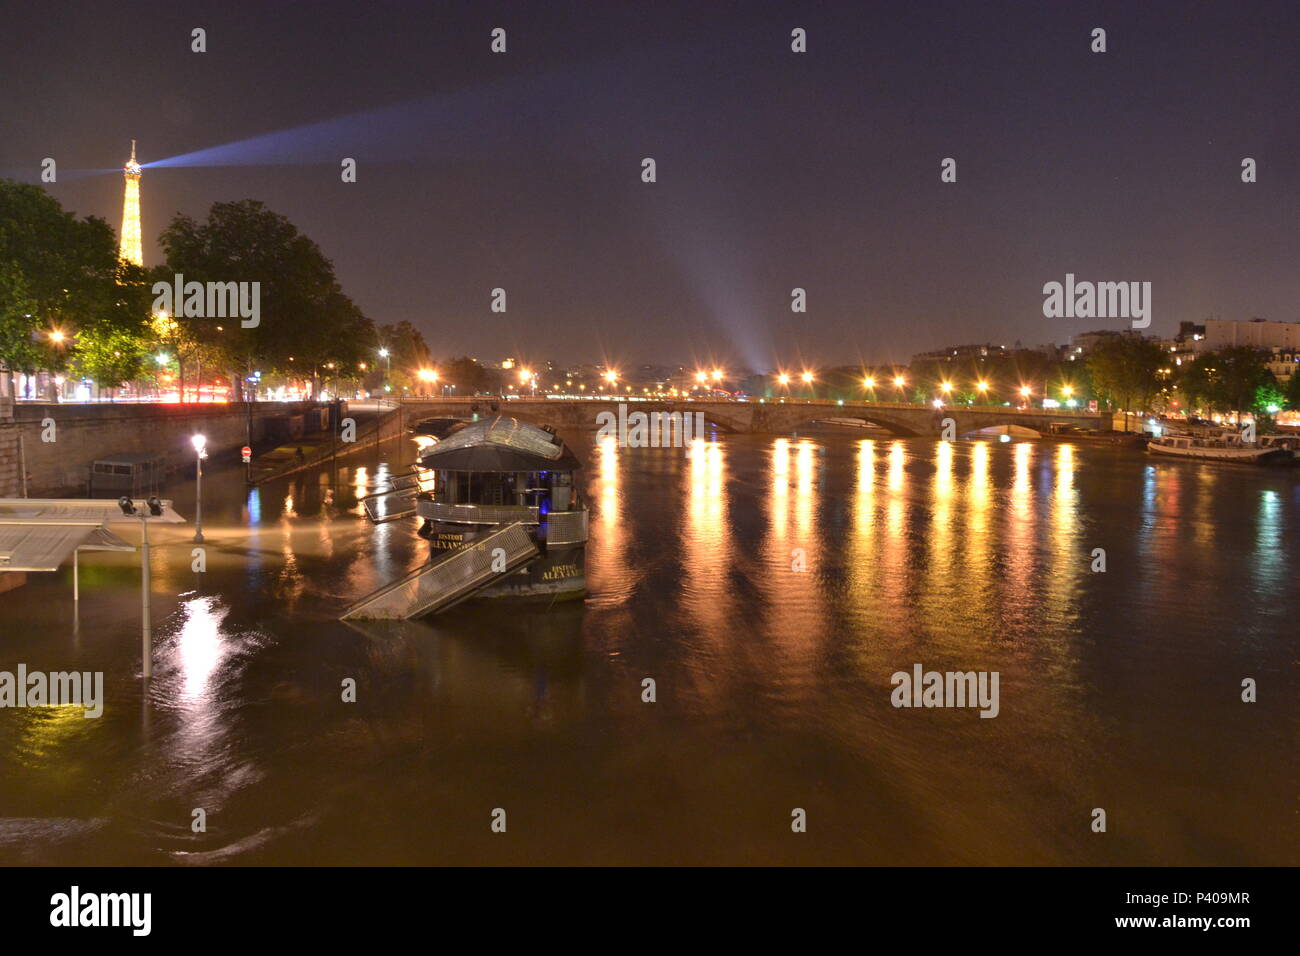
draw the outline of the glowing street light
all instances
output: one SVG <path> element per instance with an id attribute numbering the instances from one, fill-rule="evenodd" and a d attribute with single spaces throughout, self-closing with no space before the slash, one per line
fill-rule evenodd
<path id="1" fill-rule="evenodd" d="M 990 386 L 988 382 L 982 380 L 976 383 L 977 389 L 982 392 L 987 392 Z"/>
<path id="2" fill-rule="evenodd" d="M 1067 398 L 1071 397 L 1073 394 L 1073 387 L 1066 385 L 1061 390 L 1063 395 Z"/>
<path id="3" fill-rule="evenodd" d="M 783 372 L 778 375 L 778 381 L 780 385 L 784 386 L 788 386 L 790 381 L 790 376 L 786 373 Z"/>
<path id="4" fill-rule="evenodd" d="M 863 387 L 870 390 L 875 388 L 875 379 L 871 376 L 866 376 L 863 380 Z"/>
<path id="5" fill-rule="evenodd" d="M 1032 394 L 1032 388 L 1029 386 L 1022 386 L 1019 391 L 1019 392 L 1022 397 L 1029 398 Z"/>
<path id="6" fill-rule="evenodd" d="M 610 369 L 604 372 L 603 376 L 606 381 L 612 385 L 617 383 L 618 378 L 618 374 L 614 369 Z"/>
<path id="7" fill-rule="evenodd" d="M 703 371 L 697 371 L 695 374 L 695 379 L 697 383 L 702 384 L 706 383 L 707 379 L 707 374 Z"/>
<path id="8" fill-rule="evenodd" d="M 204 543 L 201 522 L 201 492 L 202 462 L 206 455 L 206 437 L 202 434 L 194 434 L 190 440 L 196 454 L 196 498 L 195 521 L 195 533 L 193 539 L 194 543 Z"/>
<path id="9" fill-rule="evenodd" d="M 806 371 L 802 373 L 802 381 L 806 384 L 811 384 L 814 380 L 814 376 L 812 372 Z"/>
<path id="10" fill-rule="evenodd" d="M 953 388 L 953 383 L 945 381 L 940 384 L 940 390 L 946 394 L 951 392 Z"/>
<path id="11" fill-rule="evenodd" d="M 714 369 L 712 372 L 712 377 L 714 381 L 720 382 L 723 378 L 723 374 L 722 370 L 718 369 Z"/>

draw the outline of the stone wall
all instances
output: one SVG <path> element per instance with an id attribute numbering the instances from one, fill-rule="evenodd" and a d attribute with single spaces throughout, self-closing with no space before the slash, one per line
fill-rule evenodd
<path id="1" fill-rule="evenodd" d="M 52 497 L 85 494 L 92 461 L 117 454 L 148 452 L 166 455 L 169 466 L 193 462 L 194 452 L 189 438 L 197 432 L 206 435 L 209 457 L 232 457 L 235 462 L 250 430 L 253 445 L 263 440 L 274 421 L 284 420 L 318 406 L 313 403 L 253 403 L 250 410 L 247 404 L 8 404 L 0 398 L 0 498 L 21 496 L 19 439 L 28 469 L 28 497 Z M 54 442 L 43 441 L 45 419 L 54 420 Z"/>
<path id="2" fill-rule="evenodd" d="M 11 399 L 0 395 L 0 497 L 13 497 L 19 494 L 20 479 L 19 474 L 18 429 L 13 420 L 13 403 Z"/>

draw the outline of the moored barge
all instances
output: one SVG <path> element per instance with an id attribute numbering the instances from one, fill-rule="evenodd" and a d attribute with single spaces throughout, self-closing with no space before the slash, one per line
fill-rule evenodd
<path id="1" fill-rule="evenodd" d="M 576 488 L 575 475 L 582 465 L 553 430 L 499 415 L 443 432 L 443 438 L 417 433 L 422 448 L 413 474 L 393 482 L 393 489 L 368 498 L 366 512 L 376 523 L 414 514 L 421 520 L 419 535 L 429 543 L 429 561 L 402 578 L 383 587 L 355 603 L 343 615 L 344 619 L 416 617 L 438 612 L 468 599 L 543 599 L 547 601 L 579 599 L 586 595 L 585 548 L 588 532 L 588 510 Z"/>

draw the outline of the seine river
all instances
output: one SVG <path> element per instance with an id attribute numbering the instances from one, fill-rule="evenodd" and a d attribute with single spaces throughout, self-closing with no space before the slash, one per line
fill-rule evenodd
<path id="1" fill-rule="evenodd" d="M 106 554 L 83 558 L 80 611 L 74 617 L 70 572 L 40 575 L 0 599 L 0 669 L 104 671 L 106 706 L 98 720 L 72 708 L 0 709 L 0 862 L 151 864 L 691 863 L 1046 864 L 1297 864 L 1297 647 L 1300 634 L 1300 472 L 1152 460 L 1139 451 L 1031 441 L 939 443 L 828 425 L 787 437 L 722 435 L 695 450 L 600 447 L 592 430 L 566 436 L 586 465 L 580 478 L 592 510 L 588 600 L 549 608 L 465 604 L 429 620 L 352 628 L 335 620 L 349 602 L 426 559 L 414 519 L 372 527 L 356 499 L 410 460 L 406 441 L 246 492 L 240 469 L 210 466 L 204 482 L 207 572 L 194 573 L 188 533 L 171 527 L 153 532 L 155 670 L 145 698 L 140 675 L 138 556 Z M 923 670 L 998 672 L 999 709 L 893 707 L 891 676 Z M 193 517 L 193 481 L 168 489 L 182 515 Z M 1257 703 L 1242 702 L 1243 680 L 1256 682 Z M 346 679 L 356 680 L 356 702 L 341 700 Z M 1105 810 L 1106 832 L 1094 832 L 1094 809 Z M 795 810 L 803 810 L 807 832 L 792 832 Z M 498 808 L 507 832 L 491 830 Z"/>

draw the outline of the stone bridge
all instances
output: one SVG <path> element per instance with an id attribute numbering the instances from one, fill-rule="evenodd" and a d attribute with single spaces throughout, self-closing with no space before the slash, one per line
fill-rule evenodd
<path id="1" fill-rule="evenodd" d="M 1060 409 L 1021 409 L 1005 406 L 946 406 L 942 409 L 920 404 L 814 400 L 686 401 L 633 399 L 625 402 L 629 412 L 701 412 L 705 420 L 728 432 L 782 434 L 817 421 L 852 420 L 876 425 L 900 436 L 936 436 L 941 433 L 944 419 L 952 418 L 958 438 L 986 428 L 1013 425 L 1045 434 L 1051 422 L 1068 422 L 1081 428 L 1111 430 L 1111 413 Z M 597 416 L 602 412 L 618 413 L 618 399 L 516 398 L 485 397 L 402 401 L 403 420 L 408 426 L 429 418 L 467 418 L 502 413 L 533 424 L 547 424 L 557 427 L 598 427 Z"/>

